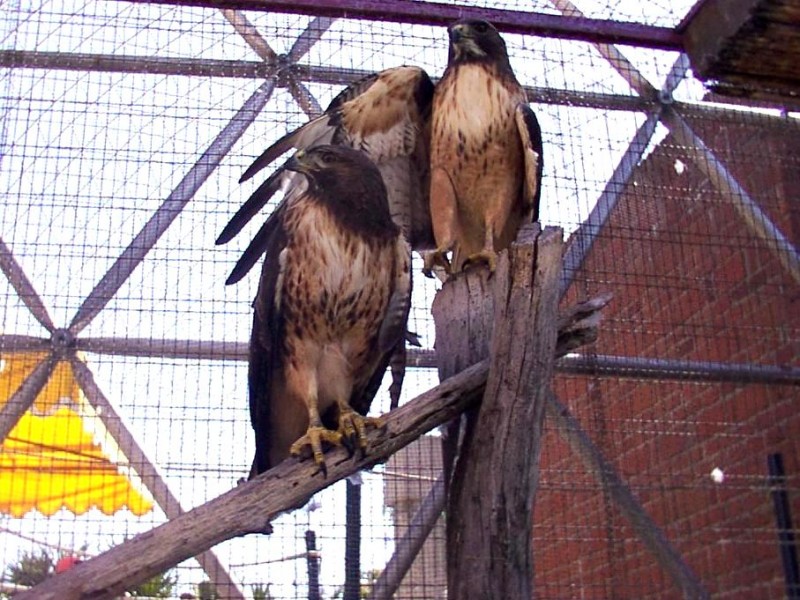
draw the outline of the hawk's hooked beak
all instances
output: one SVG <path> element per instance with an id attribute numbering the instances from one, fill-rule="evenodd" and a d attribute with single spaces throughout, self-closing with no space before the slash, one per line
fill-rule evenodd
<path id="1" fill-rule="evenodd" d="M 307 172 L 307 165 L 305 159 L 307 154 L 304 150 L 300 150 L 288 159 L 284 165 L 284 169 L 291 171 L 303 173 Z"/>
<path id="2" fill-rule="evenodd" d="M 463 23 L 461 23 L 452 26 L 449 30 L 449 37 L 452 44 L 457 44 L 463 39 L 469 36 L 470 33 L 469 26 Z"/>

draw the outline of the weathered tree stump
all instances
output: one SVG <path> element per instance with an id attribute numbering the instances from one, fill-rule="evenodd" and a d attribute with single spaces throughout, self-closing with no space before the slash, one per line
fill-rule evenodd
<path id="1" fill-rule="evenodd" d="M 440 376 L 444 378 L 490 356 L 490 370 L 481 406 L 468 411 L 460 449 L 450 482 L 447 516 L 448 596 L 451 600 L 491 599 L 529 600 L 533 589 L 532 524 L 533 503 L 539 476 L 538 463 L 544 411 L 553 370 L 559 320 L 557 310 L 563 240 L 561 229 L 548 228 L 540 232 L 536 224 L 522 231 L 516 243 L 499 257 L 495 273 L 491 276 L 484 270 L 471 270 L 447 282 L 434 301 L 437 355 L 440 362 Z M 449 450 L 456 444 L 450 436 Z"/>

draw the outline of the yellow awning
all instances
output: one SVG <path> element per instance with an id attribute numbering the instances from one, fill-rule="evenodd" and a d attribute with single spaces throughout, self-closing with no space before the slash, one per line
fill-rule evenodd
<path id="1" fill-rule="evenodd" d="M 103 428 L 97 417 L 80 416 L 86 404 L 68 363 L 59 363 L 32 409 L 23 416 L 0 447 L 0 512 L 19 517 L 34 509 L 49 516 L 63 507 L 79 515 L 94 507 L 108 515 L 126 507 L 135 515 L 143 515 L 153 508 L 152 500 L 137 489 L 121 470 L 124 465 L 112 460 L 90 432 Z M 0 369 L 0 407 L 4 404 L 44 355 L 38 354 L 12 354 L 4 356 Z M 87 418 L 98 421 L 90 424 L 86 422 Z"/>

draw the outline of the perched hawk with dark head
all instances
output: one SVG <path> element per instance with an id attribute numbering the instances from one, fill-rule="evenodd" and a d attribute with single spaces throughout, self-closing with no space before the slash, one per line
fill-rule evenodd
<path id="1" fill-rule="evenodd" d="M 504 40 L 490 23 L 480 20 L 461 20 L 449 26 L 450 49 L 447 68 L 434 93 L 432 118 L 430 203 L 436 250 L 426 256 L 426 273 L 437 263 L 453 273 L 461 271 L 467 263 L 485 262 L 493 271 L 497 252 L 507 247 L 515 238 L 521 225 L 537 218 L 542 170 L 542 140 L 538 121 L 528 104 L 525 92 L 512 71 Z M 448 264 L 447 254 L 451 250 L 453 260 Z"/>
<path id="2" fill-rule="evenodd" d="M 266 149 L 245 172 L 240 181 L 249 179 L 291 149 L 306 150 L 321 144 L 341 145 L 363 151 L 378 168 L 386 186 L 390 213 L 411 247 L 420 252 L 435 248 L 429 202 L 429 153 L 431 108 L 434 86 L 424 69 L 412 66 L 398 66 L 370 75 L 350 84 L 334 98 L 323 114 L 282 137 Z M 231 238 L 252 215 L 262 208 L 278 188 L 270 178 L 262 187 L 262 193 L 255 194 L 230 223 L 227 233 Z M 397 406 L 406 366 L 405 340 L 400 340 L 391 361 L 393 382 L 390 388 L 391 406 Z M 418 344 L 415 334 L 409 334 L 409 342 Z"/>
<path id="3" fill-rule="evenodd" d="M 228 279 L 228 283 L 236 282 L 266 252 L 254 308 L 249 367 L 250 415 L 256 438 L 256 452 L 251 477 L 268 469 L 290 455 L 298 455 L 309 449 L 321 471 L 325 473 L 324 445 L 345 445 L 366 450 L 365 429 L 381 422 L 366 416 L 393 350 L 404 335 L 410 300 L 410 248 L 389 213 L 386 188 L 377 167 L 361 152 L 342 146 L 320 145 L 294 155 L 257 190 L 222 233 L 217 243 L 228 241 L 265 201 L 283 186 L 285 198 L 261 228 Z"/>

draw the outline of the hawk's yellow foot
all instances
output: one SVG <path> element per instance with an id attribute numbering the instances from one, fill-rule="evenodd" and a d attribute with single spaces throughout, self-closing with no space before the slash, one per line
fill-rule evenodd
<path id="1" fill-rule="evenodd" d="M 451 264 L 447 257 L 448 248 L 437 248 L 435 251 L 422 252 L 423 258 L 423 273 L 426 277 L 433 278 L 433 271 L 436 266 L 440 266 L 444 269 L 445 273 L 449 275 L 451 272 Z"/>
<path id="2" fill-rule="evenodd" d="M 338 431 L 334 431 L 320 425 L 313 425 L 308 428 L 307 433 L 293 443 L 290 449 L 290 454 L 294 456 L 301 456 L 305 447 L 310 447 L 315 462 L 324 475 L 327 475 L 327 469 L 324 458 L 322 443 L 325 442 L 334 446 L 342 446 L 342 436 Z"/>
<path id="3" fill-rule="evenodd" d="M 482 263 L 487 265 L 491 273 L 495 272 L 497 259 L 497 253 L 492 250 L 485 249 L 471 255 L 464 261 L 463 270 L 478 265 Z"/>
<path id="4" fill-rule="evenodd" d="M 350 409 L 346 409 L 341 412 L 339 418 L 339 432 L 352 454 L 357 446 L 364 454 L 368 445 L 366 434 L 367 427 L 378 429 L 386 427 L 384 422 L 381 418 L 365 417 Z"/>

